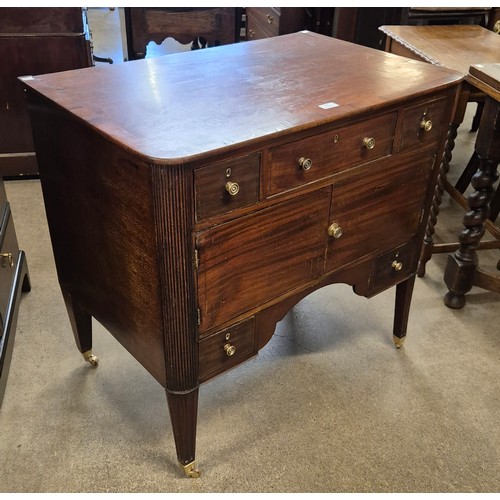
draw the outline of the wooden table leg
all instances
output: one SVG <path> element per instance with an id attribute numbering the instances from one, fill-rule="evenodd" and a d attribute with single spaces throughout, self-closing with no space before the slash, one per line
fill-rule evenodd
<path id="1" fill-rule="evenodd" d="M 90 314 L 85 310 L 81 306 L 67 291 L 62 290 L 62 293 L 70 321 L 75 341 L 79 350 L 82 354 L 85 360 L 94 366 L 98 364 L 98 359 L 92 352 L 92 329 L 91 322 L 92 318 Z"/>
<path id="2" fill-rule="evenodd" d="M 478 258 L 476 249 L 485 232 L 484 223 L 489 216 L 490 204 L 494 194 L 493 185 L 498 178 L 497 166 L 500 161 L 500 104 L 492 99 L 487 98 L 476 143 L 475 150 L 479 159 L 479 167 L 471 182 L 474 192 L 469 195 L 468 200 L 469 211 L 465 215 L 463 221 L 465 228 L 459 236 L 459 247 L 453 255 L 449 255 L 444 278 L 449 290 L 444 299 L 445 304 L 451 308 L 458 309 L 463 307 L 466 301 L 465 294 L 475 285 L 495 291 L 500 290 L 500 276 L 485 278 L 486 273 L 478 269 Z"/>
<path id="3" fill-rule="evenodd" d="M 199 389 L 198 388 L 186 393 L 174 393 L 166 391 L 169 410 L 178 460 L 185 474 L 189 477 L 195 478 L 200 477 L 200 472 L 196 469 L 195 460 L 195 451 L 197 418 L 198 396 Z"/>
<path id="4" fill-rule="evenodd" d="M 410 306 L 416 276 L 414 273 L 411 277 L 396 286 L 396 292 L 395 307 L 393 329 L 393 339 L 397 348 L 401 348 L 406 337 Z"/>

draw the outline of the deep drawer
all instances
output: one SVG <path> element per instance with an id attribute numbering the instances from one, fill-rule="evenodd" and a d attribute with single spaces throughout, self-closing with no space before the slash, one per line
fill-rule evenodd
<path id="1" fill-rule="evenodd" d="M 397 112 L 389 114 L 341 128 L 330 131 L 326 133 L 294 142 L 268 150 L 264 162 L 265 188 L 266 196 L 271 196 L 321 179 L 342 171 L 347 167 L 368 162 L 387 155 L 391 155 L 396 122 Z"/>
<path id="2" fill-rule="evenodd" d="M 324 249 L 331 194 L 331 187 L 329 186 L 306 195 L 294 198 L 259 211 L 198 233 L 196 239 L 199 261 L 197 272 L 198 300 L 200 311 L 200 332 L 207 332 L 241 314 L 247 313 L 257 306 L 268 302 L 296 287 L 315 280 L 324 272 Z"/>
<path id="3" fill-rule="evenodd" d="M 443 128 L 447 130 L 449 126 L 449 117 L 447 113 L 447 98 L 441 98 L 436 100 L 420 104 L 403 109 L 402 114 L 402 124 L 398 144 L 398 150 L 403 151 L 418 147 L 425 147 L 437 142 L 442 136 Z"/>
<path id="4" fill-rule="evenodd" d="M 196 220 L 198 221 L 258 202 L 260 154 L 255 153 L 250 155 L 229 160 L 203 167 L 194 171 L 194 178 L 196 209 Z"/>
<path id="5" fill-rule="evenodd" d="M 249 319 L 214 334 L 199 341 L 199 380 L 203 381 L 234 366 L 247 359 L 257 352 L 255 346 L 254 338 L 255 330 L 255 322 L 254 317 Z"/>

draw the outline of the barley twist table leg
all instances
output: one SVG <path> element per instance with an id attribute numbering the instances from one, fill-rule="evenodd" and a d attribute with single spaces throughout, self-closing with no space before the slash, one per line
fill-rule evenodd
<path id="1" fill-rule="evenodd" d="M 455 141 L 459 124 L 457 123 L 451 123 L 449 129 L 446 142 L 437 183 L 435 189 L 431 208 L 428 220 L 422 249 L 417 271 L 417 275 L 422 278 L 425 274 L 425 268 L 426 264 L 432 255 L 433 249 L 433 237 L 443 195 L 445 188 L 445 183 L 450 166 L 452 156 L 452 152 L 455 146 Z"/>

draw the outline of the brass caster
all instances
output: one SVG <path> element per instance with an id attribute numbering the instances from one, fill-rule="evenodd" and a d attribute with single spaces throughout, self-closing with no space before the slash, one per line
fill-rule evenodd
<path id="1" fill-rule="evenodd" d="M 93 354 L 91 350 L 90 350 L 83 353 L 82 354 L 84 358 L 85 361 L 89 363 L 93 366 L 97 366 L 99 361 L 97 357 Z"/>
<path id="2" fill-rule="evenodd" d="M 194 461 L 190 463 L 186 465 L 180 463 L 181 468 L 186 475 L 186 476 L 192 478 L 198 478 L 202 475 L 201 474 L 196 468 L 195 462 Z"/>
<path id="3" fill-rule="evenodd" d="M 395 345 L 397 349 L 400 349 L 403 345 L 406 337 L 398 338 L 400 337 L 393 336 L 393 340 Z"/>

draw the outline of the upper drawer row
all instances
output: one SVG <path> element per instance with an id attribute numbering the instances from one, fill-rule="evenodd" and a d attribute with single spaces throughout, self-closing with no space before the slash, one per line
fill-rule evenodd
<path id="1" fill-rule="evenodd" d="M 426 147 L 436 142 L 443 130 L 444 125 L 447 129 L 446 103 L 445 97 L 429 102 L 422 103 L 401 110 L 401 118 L 398 123 L 398 111 L 392 112 L 295 141 L 262 150 L 262 170 L 260 152 L 205 166 L 194 171 L 196 207 L 196 220 L 199 221 L 256 203 L 259 199 L 259 192 L 266 198 L 333 176 L 349 168 L 416 147 Z"/>

